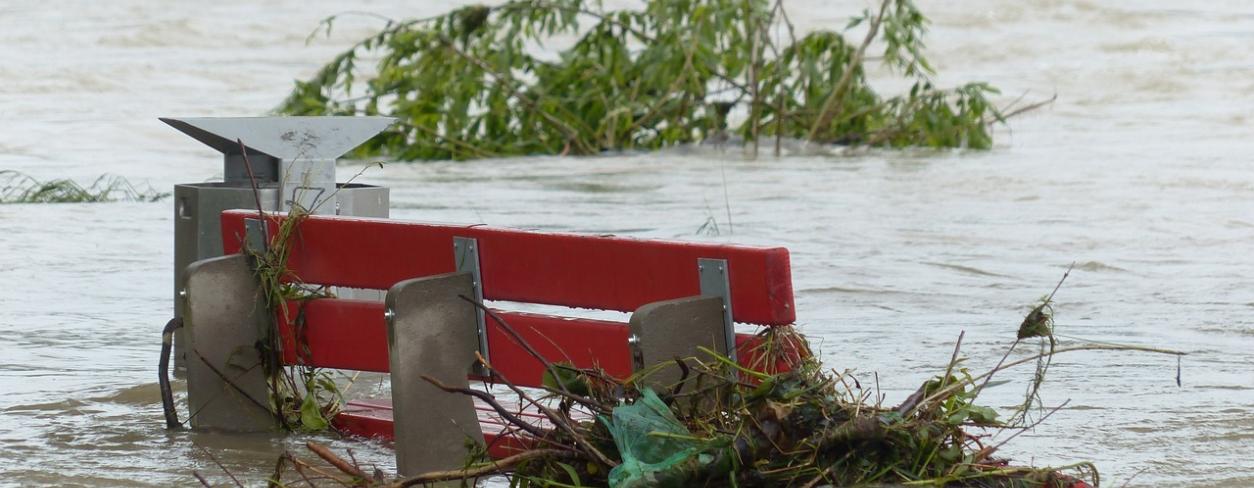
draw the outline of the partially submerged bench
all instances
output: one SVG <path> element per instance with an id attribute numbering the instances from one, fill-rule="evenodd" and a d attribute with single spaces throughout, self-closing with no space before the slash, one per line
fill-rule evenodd
<path id="1" fill-rule="evenodd" d="M 795 317 L 787 249 L 522 231 L 481 226 L 441 225 L 402 221 L 323 216 L 308 216 L 290 243 L 289 269 L 303 283 L 388 291 L 384 302 L 335 298 L 310 300 L 301 307 L 301 347 L 297 347 L 295 304 L 289 317 L 267 314 L 242 248 L 248 239 L 258 240 L 277 228 L 272 220 L 267 231 L 255 211 L 232 210 L 222 213 L 222 233 L 227 256 L 191 264 L 182 293 L 190 346 L 188 358 L 188 393 L 193 427 L 264 432 L 275 427 L 255 345 L 263 328 L 277 322 L 284 341 L 284 364 L 391 373 L 392 399 L 350 402 L 334 422 L 340 430 L 357 435 L 394 439 L 400 474 L 461 466 L 465 438 L 483 438 L 491 455 L 501 457 L 527 443 L 466 396 L 446 393 L 419 378 L 427 374 L 447 384 L 464 387 L 485 373 L 475 368 L 477 352 L 489 361 L 494 371 L 518 386 L 541 387 L 544 367 L 471 301 L 507 301 L 633 313 L 628 323 L 504 310 L 494 311 L 548 361 L 600 368 L 620 379 L 649 364 L 695 355 L 697 346 L 705 346 L 752 365 L 755 335 L 734 333 L 733 322 L 771 326 L 792 324 Z"/>

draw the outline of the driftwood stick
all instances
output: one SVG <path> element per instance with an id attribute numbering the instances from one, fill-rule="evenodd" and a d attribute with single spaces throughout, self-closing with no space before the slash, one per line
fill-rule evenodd
<path id="1" fill-rule="evenodd" d="M 1042 107 L 1054 103 L 1058 96 L 1056 93 L 1048 99 L 1034 103 L 1000 114 L 1000 118 L 1004 120 Z"/>
<path id="2" fill-rule="evenodd" d="M 511 338 L 516 343 L 530 355 L 543 365 L 545 369 L 556 381 L 560 394 L 577 401 L 591 405 L 596 405 L 588 399 L 572 393 L 565 385 L 557 371 L 559 367 L 544 357 L 510 325 L 501 316 L 481 302 L 467 296 L 459 295 L 460 298 L 470 303 L 487 314 L 492 320 L 496 321 Z M 484 365 L 490 368 L 492 367 L 480 358 Z M 568 370 L 578 371 L 574 368 L 564 367 Z M 500 378 L 508 383 L 508 379 Z"/>
<path id="3" fill-rule="evenodd" d="M 284 455 L 280 455 L 277 460 L 271 477 L 267 482 L 267 488 L 284 488 L 281 479 L 284 469 L 287 457 Z"/>
<path id="4" fill-rule="evenodd" d="M 985 459 L 1007 443 L 1026 431 L 1030 430 L 1038 426 L 1055 413 L 1065 407 L 1070 403 L 1070 398 L 1058 406 L 1051 409 L 1044 415 L 1031 424 L 1020 429 L 1005 439 L 995 445 L 981 448 L 974 456 L 974 462 L 979 462 Z"/>
<path id="5" fill-rule="evenodd" d="M 263 225 L 266 225 L 265 216 L 259 192 L 259 188 L 257 182 L 250 159 L 249 159 L 246 145 L 241 140 L 237 138 L 237 143 L 239 144 L 247 173 L 251 184 L 252 190 L 257 208 L 259 217 Z M 263 239 L 264 244 L 268 247 L 268 239 Z M 264 251 L 264 249 L 258 251 Z"/>
<path id="6" fill-rule="evenodd" d="M 960 350 L 963 339 L 965 335 L 965 330 L 962 330 L 957 340 L 950 360 L 941 384 L 942 387 L 948 382 L 959 359 Z"/>
<path id="7" fill-rule="evenodd" d="M 405 479 L 393 484 L 391 488 L 398 488 L 409 487 L 433 482 L 472 478 L 495 474 L 506 471 L 519 464 L 538 459 L 575 459 L 579 457 L 579 453 L 572 451 L 556 449 L 537 449 L 525 451 L 515 455 L 477 467 L 455 470 L 429 472 Z"/>
<path id="8" fill-rule="evenodd" d="M 517 417 L 510 412 L 496 401 L 493 395 L 487 392 L 473 389 L 456 387 L 447 385 L 432 377 L 427 375 L 421 375 L 421 378 L 429 383 L 446 392 L 464 394 L 478 398 L 488 404 L 499 414 L 511 423 L 524 430 L 530 434 L 538 438 L 543 437 L 546 433 L 528 422 Z"/>
<path id="9" fill-rule="evenodd" d="M 548 369 L 553 368 L 553 364 L 542 355 L 511 326 L 501 317 L 494 311 L 481 302 L 470 297 L 459 295 L 460 298 L 468 302 L 485 313 L 492 319 L 497 322 L 513 341 L 520 345 L 525 351 Z"/>
<path id="10" fill-rule="evenodd" d="M 344 486 L 357 486 L 361 485 L 362 478 L 357 478 L 347 481 L 336 476 L 326 471 L 299 459 L 289 453 L 288 457 L 293 466 L 311 486 L 317 486 L 311 481 L 315 479 L 323 479 L 332 481 Z M 307 469 L 319 476 L 310 479 L 301 469 Z"/>
<path id="11" fill-rule="evenodd" d="M 316 486 L 310 478 L 306 475 L 302 469 L 302 463 L 299 463 L 297 459 L 289 453 L 284 452 L 284 455 L 292 465 L 295 472 L 311 487 Z"/>
<path id="12" fill-rule="evenodd" d="M 236 391 L 258 407 L 277 416 L 267 405 L 254 398 L 246 392 L 211 363 L 193 347 L 192 351 L 209 369 Z"/>
<path id="13" fill-rule="evenodd" d="M 369 477 L 356 466 L 333 453 L 328 447 L 313 441 L 306 441 L 306 447 L 318 456 L 342 472 L 359 479 L 366 479 Z"/>
<path id="14" fill-rule="evenodd" d="M 908 412 L 911 415 L 920 408 L 936 400 L 947 397 L 966 385 L 974 383 L 1003 370 L 1043 358 L 1069 352 L 1098 350 L 1115 351 L 1133 351 L 1183 356 L 1188 354 L 1183 352 L 1165 349 L 1130 345 L 1111 345 L 1091 344 L 1057 349 L 1023 358 L 1001 366 L 973 378 L 955 383 L 934 393 L 918 403 L 915 407 Z"/>
<path id="15" fill-rule="evenodd" d="M 202 446 L 198 446 L 202 452 L 210 458 L 238 487 L 243 488 L 245 487 L 212 453 L 207 449 Z M 210 486 L 207 483 L 206 486 Z"/>
<path id="16" fill-rule="evenodd" d="M 1016 339 L 1004 354 L 997 364 L 984 379 L 982 383 L 975 389 L 974 393 L 977 397 L 992 379 L 994 375 L 993 372 L 998 371 L 1005 362 L 1008 357 L 1023 339 L 1016 337 Z M 1064 273 L 1062 277 L 1048 296 L 1046 297 L 1041 306 L 1048 306 L 1057 292 L 1068 277 L 1075 265 L 1074 261 Z M 1033 311 L 1037 310 L 1034 307 Z"/>
<path id="17" fill-rule="evenodd" d="M 673 398 L 679 395 L 687 381 L 691 372 L 689 366 L 684 362 L 682 358 L 676 357 L 672 359 L 681 371 L 681 376 L 670 392 L 670 396 Z"/>
<path id="18" fill-rule="evenodd" d="M 523 400 L 535 406 L 556 426 L 567 432 L 573 439 L 577 447 L 596 460 L 611 468 L 620 464 L 610 459 L 593 445 L 568 423 L 563 415 L 532 398 L 517 386 L 503 376 L 499 376 L 503 383 Z M 476 356 L 480 362 L 490 369 L 491 367 L 484 358 L 476 352 Z"/>
<path id="19" fill-rule="evenodd" d="M 829 97 L 825 100 L 818 119 L 809 131 L 806 140 L 813 142 L 819 131 L 825 129 L 832 119 L 841 112 L 846 92 L 852 79 L 852 75 L 862 64 L 866 50 L 878 34 L 880 25 L 887 13 L 891 0 L 883 0 L 878 14 L 869 20 L 868 31 L 861 45 L 857 48 Z"/>

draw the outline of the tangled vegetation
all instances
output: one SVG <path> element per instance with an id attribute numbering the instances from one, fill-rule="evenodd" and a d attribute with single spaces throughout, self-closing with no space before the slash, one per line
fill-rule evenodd
<path id="1" fill-rule="evenodd" d="M 42 181 L 23 173 L 12 170 L 0 170 L 0 204 L 23 203 L 87 203 L 121 201 L 153 202 L 169 196 L 169 193 L 159 192 L 151 188 L 138 188 L 124 177 L 111 175 L 102 175 L 85 187 L 70 179 L 57 179 Z"/>
<path id="2" fill-rule="evenodd" d="M 324 431 L 330 427 L 330 420 L 340 411 L 344 398 L 329 371 L 308 365 L 304 360 L 309 354 L 307 344 L 302 343 L 304 321 L 303 308 L 307 301 L 332 295 L 323 287 L 311 288 L 303 284 L 287 270 L 287 261 L 294 235 L 300 224 L 311 212 L 296 204 L 283 219 L 266 219 L 262 221 L 278 220 L 276 235 L 269 238 L 266 249 L 252 251 L 256 273 L 265 297 L 265 302 L 273 318 L 277 313 L 284 317 L 283 323 L 294 323 L 297 329 L 287 336 L 299 338 L 294 341 L 284 341 L 277 320 L 272 320 L 260 335 L 262 339 L 258 345 L 268 386 L 270 408 L 283 430 L 313 432 Z M 287 367 L 283 363 L 289 348 L 297 361 L 297 366 Z"/>
<path id="3" fill-rule="evenodd" d="M 336 199 L 338 190 L 313 203 L 314 208 L 305 208 L 296 203 L 281 217 L 258 210 L 258 218 L 277 229 L 273 235 L 266 235 L 261 249 L 247 249 L 270 317 L 283 316 L 282 322 L 272 319 L 258 335 L 261 339 L 257 345 L 268 387 L 270 411 L 274 414 L 279 427 L 285 431 L 319 432 L 331 429 L 331 421 L 342 408 L 344 396 L 331 371 L 310 365 L 307 359 L 310 354 L 304 330 L 305 325 L 304 306 L 311 300 L 335 296 L 327 287 L 306 285 L 288 269 L 288 260 L 303 221 L 322 205 L 328 205 Z M 262 207 L 247 148 L 238 140 L 253 187 L 257 209 Z M 372 166 L 368 166 L 348 180 L 349 185 Z M 294 331 L 280 331 L 286 324 L 292 324 Z M 287 366 L 288 359 L 294 359 L 295 366 Z M 293 201 L 302 201 L 299 195 Z"/>
<path id="4" fill-rule="evenodd" d="M 707 349 L 698 360 L 658 365 L 621 381 L 594 369 L 579 369 L 546 361 L 523 341 L 522 346 L 546 365 L 545 390 L 534 396 L 497 377 L 519 395 L 521 405 L 551 405 L 540 410 L 553 427 L 542 432 L 496 401 L 488 401 L 519 435 L 532 435 L 529 448 L 505 459 L 489 460 L 482 446 L 470 445 L 466 467 L 393 481 L 338 456 L 325 447 L 311 442 L 306 446 L 340 473 L 334 473 L 289 453 L 281 457 L 272 482 L 290 486 L 406 487 L 448 482 L 471 486 L 485 476 L 506 476 L 512 487 L 618 487 L 919 486 L 1075 488 L 1101 485 L 1096 466 L 1086 462 L 1058 467 L 1018 467 L 996 455 L 1000 447 L 1061 408 L 1046 409 L 1034 422 L 1018 409 L 1009 420 L 1001 420 L 994 409 L 976 403 L 981 392 L 994 375 L 1011 367 L 1047 360 L 1056 354 L 1088 350 L 1128 350 L 1178 355 L 1184 353 L 1154 348 L 1109 344 L 1088 344 L 1044 350 L 976 375 L 963 365 L 960 334 L 945 372 L 926 381 L 898 406 L 885 406 L 876 388 L 862 386 L 853 374 L 827 371 L 807 351 L 804 339 L 789 327 L 767 329 L 755 354 L 759 362 L 749 368 Z M 1053 344 L 1052 293 L 1030 311 L 1011 350 L 1025 338 Z M 670 385 L 651 385 L 650 377 L 667 366 L 681 369 L 680 380 Z M 431 378 L 423 378 L 448 392 L 483 397 L 486 393 L 443 385 Z M 1024 409 L 1031 407 L 1044 371 L 1032 382 Z M 281 481 L 290 469 L 300 479 Z"/>
<path id="5" fill-rule="evenodd" d="M 862 25 L 866 36 L 854 43 L 836 29 L 797 33 L 781 0 L 648 0 L 641 9 L 605 10 L 594 0 L 511 0 L 496 6 L 467 6 L 436 17 L 388 22 L 384 29 L 334 58 L 309 80 L 299 82 L 278 111 L 294 115 L 387 115 L 400 118 L 398 123 L 360 148 L 360 155 L 385 154 L 409 161 L 545 154 L 586 155 L 618 150 L 644 150 L 702 141 L 741 138 L 757 153 L 759 144 L 772 142 L 778 156 L 783 139 L 825 144 L 873 146 L 916 146 L 989 149 L 992 125 L 1035 105 L 1008 112 L 996 108 L 987 97 L 998 90 L 979 81 L 944 90 L 931 82 L 932 68 L 923 52 L 928 21 L 910 0 L 886 0 L 852 20 L 845 30 Z M 865 67 L 871 45 L 884 47 L 877 59 L 911 84 L 907 93 L 885 98 L 868 85 Z M 336 17 L 322 21 L 329 34 Z M 377 58 L 374 69 L 359 69 Z M 545 56 L 541 48 L 561 49 Z"/>

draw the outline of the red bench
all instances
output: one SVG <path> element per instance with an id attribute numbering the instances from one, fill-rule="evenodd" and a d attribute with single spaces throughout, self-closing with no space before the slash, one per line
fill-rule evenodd
<path id="1" fill-rule="evenodd" d="M 421 409 L 432 395 L 413 374 L 417 367 L 439 369 L 428 361 L 453 360 L 455 376 L 477 378 L 476 372 L 455 370 L 477 351 L 487 357 L 496 372 L 519 386 L 540 387 L 544 367 L 509 337 L 499 325 L 468 302 L 448 298 L 475 293 L 483 299 L 635 313 L 630 323 L 496 310 L 511 327 L 550 361 L 570 362 L 579 367 L 598 367 L 617 377 L 627 377 L 644 362 L 667 361 L 678 351 L 690 351 L 700 344 L 724 351 L 746 365 L 754 363 L 754 334 L 721 335 L 735 322 L 771 326 L 792 324 L 795 317 L 787 249 L 534 232 L 496 228 L 312 215 L 302 222 L 290 248 L 288 267 L 303 283 L 389 291 L 387 302 L 334 298 L 311 300 L 302 307 L 304 348 L 296 348 L 295 325 L 280 312 L 275 318 L 285 342 L 285 364 L 391 373 L 397 412 Z M 256 313 L 255 300 L 247 301 L 249 287 L 238 285 L 244 260 L 239 254 L 256 211 L 225 211 L 221 217 L 225 253 L 236 255 L 192 264 L 188 271 L 186 310 L 195 353 L 189 353 L 189 402 L 193 409 L 204 408 L 209 392 L 239 394 L 233 408 L 257 410 L 246 397 L 258 395 L 256 369 L 237 368 L 232 385 L 210 380 L 207 373 L 191 371 L 195 354 L 223 369 L 241 361 L 207 357 L 206 350 L 230 356 L 255 339 L 246 337 L 224 345 L 207 344 L 230 334 L 243 334 L 270 319 Z M 359 436 L 397 438 L 398 464 L 403 475 L 431 468 L 426 461 L 406 461 L 409 438 L 435 439 L 430 431 L 400 435 L 430 421 L 402 421 L 386 400 L 350 402 L 334 422 L 339 429 Z M 452 325 L 462 345 L 413 356 L 404 334 L 435 334 L 430 316 Z M 505 456 L 526 440 L 500 438 L 502 423 L 481 412 L 478 418 L 491 455 Z M 716 297 L 714 336 L 680 339 L 688 325 L 673 326 L 672 308 L 684 305 L 682 324 L 710 324 L 710 297 Z M 256 426 L 263 422 L 241 421 L 241 414 L 206 412 L 199 425 L 230 428 L 232 422 Z M 225 306 L 243 299 L 254 309 L 236 306 L 233 319 L 219 319 Z M 230 281 L 247 290 L 223 292 L 221 284 Z M 704 337 L 721 337 L 725 345 L 710 342 Z"/>

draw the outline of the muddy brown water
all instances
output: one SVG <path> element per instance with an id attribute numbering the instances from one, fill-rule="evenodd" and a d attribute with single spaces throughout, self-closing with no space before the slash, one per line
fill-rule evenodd
<path id="1" fill-rule="evenodd" d="M 699 148 L 576 159 L 547 157 L 417 165 L 394 164 L 366 175 L 365 182 L 391 186 L 394 217 L 554 230 L 787 246 L 792 252 L 799 324 L 832 368 L 850 368 L 894 403 L 943 367 L 960 332 L 975 371 L 994 365 L 1030 303 L 1048 292 L 1070 262 L 1077 268 L 1057 296 L 1058 330 L 1068 345 L 1087 339 L 1185 350 L 1181 388 L 1175 385 L 1175 358 L 1132 353 L 1079 353 L 1058 357 L 1043 392 L 1047 405 L 1069 404 L 1042 425 L 1009 443 L 1002 452 L 1028 465 L 1096 461 L 1110 486 L 1254 486 L 1254 104 L 1254 8 L 1246 2 L 979 0 L 923 7 L 935 22 L 929 42 L 941 86 L 980 78 L 1003 88 L 1005 102 L 1025 92 L 1029 100 L 1059 94 L 1057 103 L 999 130 L 997 148 L 987 152 L 913 151 L 745 158 L 739 148 Z M 154 373 L 161 326 L 170 315 L 171 202 L 0 206 L 0 486 L 194 485 L 193 469 L 219 483 L 228 482 L 217 462 L 251 485 L 262 483 L 282 449 L 298 447 L 303 439 L 164 431 Z M 365 18 L 345 20 L 329 39 L 304 44 L 317 19 L 346 8 L 329 1 L 218 2 L 203 4 L 126 0 L 111 2 L 0 2 L 0 168 L 88 181 L 107 171 L 161 188 L 214 178 L 221 170 L 214 153 L 157 122 L 158 115 L 260 115 L 276 105 L 295 77 L 307 76 L 324 60 L 377 25 Z M 863 3 L 798 0 L 789 4 L 802 27 L 841 26 Z M 318 437 L 390 472 L 389 449 L 373 443 Z M 397 17 L 431 14 L 447 6 L 376 0 L 358 8 Z M 984 402 L 1002 408 L 1016 403 L 1030 370 L 1005 375 L 1018 382 L 987 391 Z M 697 233 L 710 218 L 718 223 L 719 236 Z M 353 388 L 361 395 L 379 387 L 369 381 Z"/>

